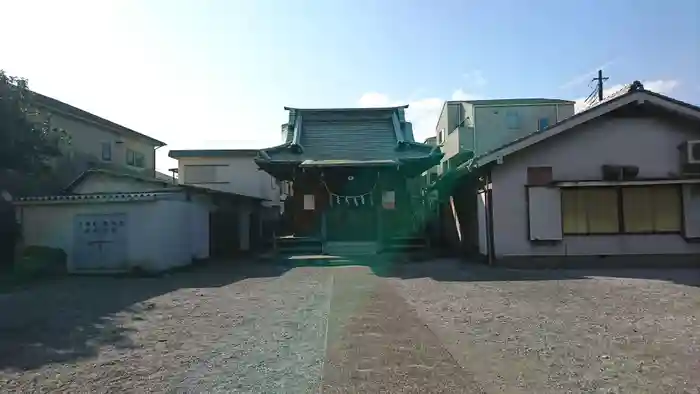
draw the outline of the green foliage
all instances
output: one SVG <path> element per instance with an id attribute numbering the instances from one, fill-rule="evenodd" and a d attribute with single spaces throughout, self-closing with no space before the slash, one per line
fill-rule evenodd
<path id="1" fill-rule="evenodd" d="M 43 172 L 49 168 L 47 160 L 60 155 L 60 144 L 67 139 L 66 134 L 63 130 L 51 129 L 48 118 L 43 119 L 33 102 L 33 94 L 28 88 L 27 80 L 7 75 L 4 71 L 0 70 L 0 170 L 10 170 L 24 174 L 34 174 Z"/>
<path id="2" fill-rule="evenodd" d="M 59 275 L 66 273 L 66 253 L 61 249 L 42 246 L 30 246 L 25 247 L 22 252 L 21 256 L 15 264 L 14 270 L 16 274 L 22 277 L 33 278 Z"/>

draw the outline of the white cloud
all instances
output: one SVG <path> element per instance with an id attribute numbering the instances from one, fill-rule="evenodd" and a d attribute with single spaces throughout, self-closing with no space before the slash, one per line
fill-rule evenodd
<path id="1" fill-rule="evenodd" d="M 393 105 L 389 99 L 387 95 L 375 92 L 370 92 L 362 95 L 362 96 L 358 101 L 358 105 L 361 107 L 388 107 Z"/>
<path id="2" fill-rule="evenodd" d="M 485 86 L 488 82 L 481 71 L 482 70 L 471 70 L 462 75 L 465 80 L 467 85 L 473 87 L 479 88 Z"/>
<path id="3" fill-rule="evenodd" d="M 642 83 L 645 89 L 651 91 L 662 94 L 670 94 L 680 83 L 676 80 L 652 80 L 650 81 L 643 81 Z M 606 97 L 624 88 L 627 85 L 617 84 L 603 90 L 603 96 Z M 589 106 L 585 103 L 586 97 L 583 97 L 575 100 L 575 112 L 579 112 Z"/>
<path id="4" fill-rule="evenodd" d="M 653 81 L 647 81 L 642 83 L 645 89 L 656 92 L 656 93 L 665 94 L 671 93 L 678 85 L 680 83 L 676 80 L 655 80 Z"/>
<path id="5" fill-rule="evenodd" d="M 435 129 L 443 104 L 447 100 L 439 97 L 429 97 L 411 100 L 395 100 L 384 94 L 376 92 L 369 92 L 362 95 L 358 102 L 358 106 L 363 107 L 386 107 L 404 105 L 408 104 L 409 106 L 406 111 L 406 119 L 413 123 L 414 136 L 417 141 L 421 142 L 430 137 L 435 136 Z M 467 92 L 462 89 L 457 89 L 452 93 L 451 100 L 471 100 L 483 98 L 481 96 Z"/>
<path id="6" fill-rule="evenodd" d="M 452 95 L 451 100 L 475 100 L 482 99 L 482 96 L 464 91 L 463 89 L 458 89 L 454 91 Z"/>

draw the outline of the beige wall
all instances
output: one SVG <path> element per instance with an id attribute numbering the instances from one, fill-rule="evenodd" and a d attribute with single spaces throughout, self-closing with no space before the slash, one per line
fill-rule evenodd
<path id="1" fill-rule="evenodd" d="M 150 142 L 144 139 L 122 136 L 110 130 L 87 121 L 80 120 L 71 116 L 65 116 L 57 111 L 51 114 L 50 123 L 50 127 L 66 130 L 71 139 L 69 150 L 82 154 L 88 154 L 93 156 L 100 161 L 102 160 L 102 143 L 107 142 L 111 144 L 112 154 L 112 159 L 109 163 L 126 166 L 126 152 L 127 148 L 142 153 L 145 158 L 145 166 L 143 169 L 132 166 L 127 166 L 133 170 L 143 170 L 151 175 L 155 170 L 155 146 Z"/>
<path id="2" fill-rule="evenodd" d="M 446 107 L 438 126 L 446 125 L 446 136 L 442 150 L 444 154 L 443 162 L 448 161 L 460 152 L 472 150 L 478 156 L 508 143 L 516 139 L 537 131 L 539 118 L 548 118 L 550 126 L 574 114 L 574 104 L 520 104 L 504 105 L 474 104 L 465 103 L 452 103 Z M 520 121 L 518 129 L 509 129 L 507 116 L 508 112 L 516 113 Z M 442 168 L 441 165 L 439 170 L 441 174 Z M 476 132 L 476 142 L 474 137 Z M 464 122 L 460 124 L 463 118 Z"/>
<path id="3" fill-rule="evenodd" d="M 259 169 L 253 160 L 252 156 L 244 157 L 221 157 L 199 158 L 178 158 L 178 168 L 179 174 L 178 179 L 180 183 L 191 184 L 232 193 L 261 198 L 271 201 L 272 205 L 278 206 L 280 202 L 280 189 L 269 174 Z M 188 180 L 188 166 L 212 166 L 216 166 L 216 182 L 194 183 Z"/>
<path id="4" fill-rule="evenodd" d="M 596 255 L 700 253 L 700 244 L 687 242 L 678 234 L 650 235 L 610 235 L 578 236 L 564 235 L 562 241 L 547 245 L 531 243 L 528 237 L 528 213 L 526 199 L 527 166 L 552 166 L 555 181 L 601 179 L 601 165 L 606 164 L 640 166 L 638 178 L 667 178 L 679 172 L 679 151 L 676 147 L 682 142 L 699 138 L 697 130 L 690 126 L 653 118 L 608 118 L 595 120 L 504 158 L 503 164 L 495 166 L 492 173 L 495 257 L 537 255 Z M 551 209 L 560 209 L 553 203 Z M 551 211 L 552 216 L 560 213 Z"/>
<path id="5" fill-rule="evenodd" d="M 540 104 L 538 105 L 481 106 L 474 106 L 475 127 L 477 135 L 476 144 L 476 156 L 497 148 L 519 138 L 534 132 L 538 130 L 538 119 L 548 117 L 550 126 L 574 114 L 574 104 Z M 516 113 L 520 120 L 518 129 L 510 129 L 508 123 L 508 112 Z"/>

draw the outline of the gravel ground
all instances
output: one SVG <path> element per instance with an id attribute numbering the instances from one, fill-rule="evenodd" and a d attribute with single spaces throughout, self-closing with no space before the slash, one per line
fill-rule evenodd
<path id="1" fill-rule="evenodd" d="M 389 277 L 376 276 L 368 267 L 303 267 L 290 270 L 272 267 L 212 266 L 153 279 L 75 277 L 0 296 L 0 392 L 91 392 L 392 393 L 432 392 L 457 393 L 526 393 L 600 392 L 669 393 L 700 392 L 700 330 L 697 319 L 700 309 L 700 287 L 652 279 L 657 273 L 626 272 L 601 278 L 574 271 L 513 271 L 457 266 L 453 263 L 436 261 L 376 271 Z M 699 276 L 697 271 L 679 275 L 678 283 Z"/>
<path id="2" fill-rule="evenodd" d="M 464 367 L 476 376 L 487 392 L 510 393 L 562 393 L 566 392 L 635 393 L 700 393 L 700 288 L 651 279 L 659 273 L 649 271 L 599 272 L 553 271 L 546 272 L 493 270 L 484 268 L 457 269 L 445 267 L 435 270 L 440 278 L 452 277 L 453 281 L 438 281 L 428 277 L 391 281 L 397 290 L 417 311 L 422 320 L 431 327 Z M 677 272 L 676 279 L 686 281 L 691 277 L 698 278 L 698 272 Z"/>
<path id="3" fill-rule="evenodd" d="M 329 275 L 322 270 L 300 268 L 278 276 L 279 272 L 254 272 L 251 278 L 240 277 L 228 270 L 176 274 L 169 278 L 151 279 L 70 278 L 59 283 L 19 293 L 0 296 L 0 310 L 5 317 L 0 324 L 0 392 L 198 392 L 293 393 L 315 391 L 321 380 L 329 295 Z"/>

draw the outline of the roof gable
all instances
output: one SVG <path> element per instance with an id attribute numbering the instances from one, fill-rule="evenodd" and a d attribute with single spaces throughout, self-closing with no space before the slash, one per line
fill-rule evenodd
<path id="1" fill-rule="evenodd" d="M 260 151 L 262 158 L 269 161 L 303 162 L 309 160 L 334 160 L 363 161 L 394 160 L 422 158 L 431 154 L 433 147 L 415 142 L 411 123 L 405 120 L 404 109 L 408 106 L 383 108 L 350 108 L 308 109 L 286 108 L 289 112 L 289 121 L 286 126 L 286 142 L 282 145 Z"/>
<path id="2" fill-rule="evenodd" d="M 637 87 L 633 84 L 632 88 L 626 93 L 576 114 L 553 125 L 543 131 L 535 132 L 523 137 L 480 156 L 460 167 L 479 167 L 494 161 L 502 160 L 504 157 L 527 148 L 549 138 L 571 130 L 578 126 L 624 108 L 641 105 L 650 106 L 666 111 L 677 116 L 689 117 L 700 121 L 700 108 L 690 104 L 656 93 Z"/>
<path id="3" fill-rule="evenodd" d="M 84 172 L 77 178 L 66 188 L 66 192 L 79 194 L 88 193 L 107 193 L 130 192 L 139 192 L 152 191 L 168 187 L 172 187 L 174 183 L 152 178 L 144 177 L 132 174 L 128 174 L 99 169 L 92 169 Z"/>
<path id="4" fill-rule="evenodd" d="M 54 111 L 69 117 L 93 124 L 112 131 L 118 134 L 134 137 L 138 139 L 147 141 L 155 147 L 165 146 L 166 143 L 113 122 L 53 98 L 34 92 L 33 96 L 36 100 L 37 105 L 45 108 L 50 111 Z"/>
<path id="5" fill-rule="evenodd" d="M 148 192 L 177 192 L 188 191 L 201 194 L 216 195 L 230 197 L 243 198 L 249 200 L 261 201 L 265 199 L 256 197 L 210 189 L 205 187 L 175 183 L 172 181 L 165 181 L 148 177 L 99 169 L 92 169 L 84 172 L 69 185 L 64 191 L 71 194 L 95 194 L 106 193 L 110 194 L 127 192 L 128 193 L 139 192 L 143 193 Z M 108 179 L 117 180 L 122 181 L 109 183 L 103 181 Z"/>

